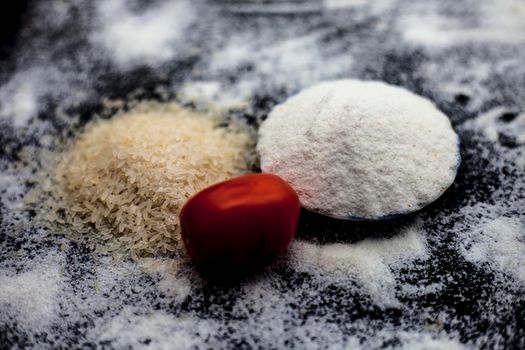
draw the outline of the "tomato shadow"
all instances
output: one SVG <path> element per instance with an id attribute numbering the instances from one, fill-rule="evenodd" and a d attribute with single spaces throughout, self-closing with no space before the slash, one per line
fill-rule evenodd
<path id="1" fill-rule="evenodd" d="M 201 264 L 194 264 L 193 267 L 200 277 L 210 286 L 214 286 L 226 288 L 235 287 L 263 273 L 278 257 L 269 257 L 268 259 L 262 260 L 255 264 L 245 265 L 241 266 L 235 263 L 229 263 L 227 259 L 219 259 Z"/>

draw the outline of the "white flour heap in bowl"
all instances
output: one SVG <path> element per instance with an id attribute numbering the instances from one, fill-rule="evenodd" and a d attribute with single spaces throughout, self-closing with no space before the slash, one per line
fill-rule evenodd
<path id="1" fill-rule="evenodd" d="M 460 161 L 458 137 L 452 128 L 448 117 L 438 110 L 433 103 L 404 89 L 379 82 L 369 82 L 354 80 L 341 80 L 321 83 L 302 91 L 275 108 L 260 128 L 257 148 L 263 171 L 274 173 L 286 179 L 299 194 L 302 205 L 308 209 L 333 217 L 345 219 L 372 220 L 381 219 L 415 211 L 436 200 L 453 182 Z"/>

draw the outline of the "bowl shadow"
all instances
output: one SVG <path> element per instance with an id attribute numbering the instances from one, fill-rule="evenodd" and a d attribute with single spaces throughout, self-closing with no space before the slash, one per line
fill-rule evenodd
<path id="1" fill-rule="evenodd" d="M 355 221 L 338 219 L 322 215 L 305 209 L 301 209 L 300 220 L 297 228 L 296 239 L 307 241 L 319 244 L 342 243 L 354 243 L 367 238 L 379 239 L 384 238 L 390 238 L 398 234 L 402 228 L 414 223 L 417 219 L 419 212 L 410 213 L 399 217 L 377 221 Z"/>

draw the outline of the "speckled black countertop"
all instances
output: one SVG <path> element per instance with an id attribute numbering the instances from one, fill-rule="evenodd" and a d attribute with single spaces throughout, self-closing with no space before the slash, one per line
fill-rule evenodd
<path id="1" fill-rule="evenodd" d="M 10 20 L 13 35 L 5 31 L 0 59 L 0 172 L 0 348 L 264 348 L 307 348 L 524 349 L 525 343 L 525 109 L 525 4 L 521 1 L 386 1 L 373 6 L 364 1 L 271 1 L 262 6 L 253 1 L 197 1 L 193 2 L 129 1 L 116 10 L 102 1 L 43 2 L 30 1 L 16 24 L 17 13 L 1 16 Z M 15 206 L 25 191 L 24 174 L 16 175 L 8 166 L 18 161 L 21 148 L 33 145 L 46 130 L 63 128 L 57 111 L 80 116 L 84 123 L 103 110 L 103 99 L 175 99 L 185 101 L 188 95 L 236 105 L 232 112 L 254 123 L 280 101 L 317 81 L 339 78 L 378 80 L 403 87 L 431 99 L 450 119 L 461 140 L 462 163 L 454 185 L 436 202 L 417 213 L 396 220 L 364 223 L 333 220 L 303 211 L 297 236 L 300 241 L 322 245 L 395 239 L 406 227 L 418 227 L 424 252 L 417 258 L 387 258 L 383 249 L 374 256 L 388 274 L 388 284 L 379 284 L 379 291 L 368 291 L 366 279 L 311 267 L 299 268 L 290 255 L 278 260 L 259 275 L 231 286 L 204 282 L 188 266 L 175 275 L 145 272 L 131 260 L 115 264 L 81 245 L 64 240 L 60 247 L 33 226 L 30 213 L 17 213 Z M 116 23 L 132 23 L 131 28 L 161 23 L 172 9 L 174 35 L 152 46 L 150 51 L 132 51 L 120 41 L 107 42 Z M 165 36 L 164 26 L 154 29 Z M 381 302 L 383 296 L 396 302 Z"/>

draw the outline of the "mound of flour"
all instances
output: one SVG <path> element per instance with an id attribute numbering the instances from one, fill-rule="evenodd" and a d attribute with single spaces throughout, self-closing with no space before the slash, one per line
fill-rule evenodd
<path id="1" fill-rule="evenodd" d="M 257 148 L 263 171 L 277 174 L 287 180 L 298 193 L 303 207 L 333 217 L 349 219 L 377 219 L 418 210 L 438 198 L 454 181 L 459 161 L 458 138 L 451 126 L 449 119 L 428 100 L 403 89 L 378 82 L 368 82 L 353 80 L 341 80 L 321 83 L 302 91 L 274 109 L 260 128 Z"/>

